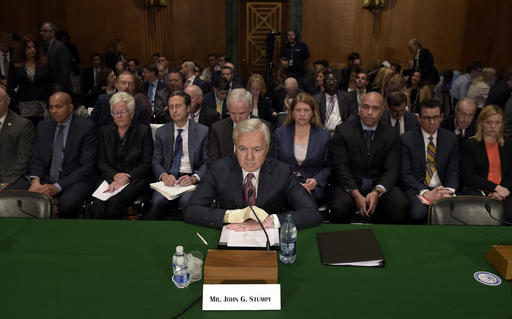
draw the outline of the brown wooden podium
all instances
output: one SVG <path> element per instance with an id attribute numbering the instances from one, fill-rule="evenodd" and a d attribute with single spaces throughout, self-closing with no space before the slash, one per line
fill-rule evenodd
<path id="1" fill-rule="evenodd" d="M 278 284 L 278 272 L 277 255 L 275 251 L 251 250 L 208 250 L 204 267 L 204 284 Z"/>

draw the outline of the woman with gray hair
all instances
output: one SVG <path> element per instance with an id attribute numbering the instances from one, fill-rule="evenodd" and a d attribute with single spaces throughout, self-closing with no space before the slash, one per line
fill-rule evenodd
<path id="1" fill-rule="evenodd" d="M 98 137 L 99 147 L 98 169 L 100 174 L 100 179 L 98 186 L 104 180 L 108 182 L 109 186 L 106 192 L 113 192 L 125 186 L 121 192 L 104 201 L 95 198 L 93 203 L 92 218 L 105 219 L 118 219 L 125 215 L 126 206 L 130 205 L 137 197 L 149 191 L 149 185 L 152 176 L 151 167 L 153 144 L 151 130 L 149 126 L 133 122 L 135 100 L 129 93 L 119 92 L 112 96 L 109 102 L 114 123 L 108 124 L 100 128 Z"/>

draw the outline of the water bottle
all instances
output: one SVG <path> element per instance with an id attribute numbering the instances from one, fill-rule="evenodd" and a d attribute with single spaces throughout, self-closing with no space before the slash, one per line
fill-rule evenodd
<path id="1" fill-rule="evenodd" d="M 296 249 L 297 229 L 293 221 L 291 214 L 287 214 L 285 223 L 281 227 L 280 239 L 281 243 L 280 254 L 280 261 L 286 264 L 290 263 L 294 263 L 296 259 Z"/>
<path id="2" fill-rule="evenodd" d="M 190 283 L 190 273 L 187 262 L 187 258 L 183 250 L 183 246 L 176 246 L 176 252 L 173 256 L 172 260 L 173 272 L 172 280 L 177 288 L 183 288 L 187 287 Z"/>

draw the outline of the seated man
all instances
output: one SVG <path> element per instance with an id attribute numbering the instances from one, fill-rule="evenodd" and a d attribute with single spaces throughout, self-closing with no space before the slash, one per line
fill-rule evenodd
<path id="1" fill-rule="evenodd" d="M 418 121 L 416 115 L 406 110 L 407 98 L 405 94 L 401 92 L 394 92 L 388 95 L 387 101 L 389 109 L 384 110 L 383 117 L 382 115 L 381 121 L 386 123 L 391 126 L 394 127 L 398 134 L 401 135 L 408 131 L 415 129 L 418 125 Z"/>
<path id="2" fill-rule="evenodd" d="M 97 160 L 97 138 L 95 125 L 90 121 L 73 115 L 73 106 L 70 95 L 63 92 L 57 92 L 50 97 L 49 106 L 50 116 L 39 123 L 35 145 L 29 167 L 30 184 L 25 180 L 20 181 L 24 189 L 34 192 L 42 193 L 51 196 L 59 196 L 59 208 L 58 213 L 60 218 L 75 218 L 79 212 L 83 203 L 90 195 L 98 174 L 95 168 Z"/>
<path id="3" fill-rule="evenodd" d="M 392 127 L 379 121 L 384 109 L 384 98 L 376 92 L 370 92 L 363 97 L 359 118 L 347 121 L 336 127 L 330 148 L 329 158 L 334 176 L 334 183 L 330 198 L 330 208 L 335 217 L 337 222 L 349 223 L 352 213 L 358 209 L 362 216 L 375 221 L 391 223 L 402 223 L 407 219 L 408 204 L 406 198 L 397 186 L 399 173 L 400 146 L 397 133 Z"/>
<path id="4" fill-rule="evenodd" d="M 20 116 L 8 107 L 11 100 L 7 93 L 7 88 L 0 84 L 0 190 L 4 188 L 12 189 L 11 185 L 21 179 L 26 175 L 28 168 L 28 164 L 34 143 L 35 131 L 32 122 L 25 118 Z"/>
<path id="5" fill-rule="evenodd" d="M 206 170 L 207 149 L 208 139 L 208 127 L 188 120 L 188 116 L 191 105 L 191 99 L 189 95 L 182 91 L 178 91 L 172 93 L 169 99 L 168 107 L 172 121 L 157 129 L 155 136 L 155 145 L 152 162 L 153 172 L 156 179 L 163 182 L 167 186 L 173 186 L 177 184 L 181 186 L 187 186 L 199 183 L 203 176 Z M 153 191 L 152 204 L 146 219 L 163 219 L 167 209 L 173 203 L 156 191 Z M 179 199 L 177 204 L 182 208 L 186 204 L 192 193 L 189 192 L 182 195 Z"/>
<path id="6" fill-rule="evenodd" d="M 184 214 L 185 222 L 218 228 L 222 227 L 227 215 L 231 210 L 244 208 L 251 204 L 266 211 L 270 215 L 262 221 L 265 228 L 274 226 L 279 227 L 285 220 L 286 214 L 292 214 L 297 227 L 301 228 L 319 225 L 321 219 L 314 200 L 299 183 L 290 166 L 274 159 L 266 157 L 270 144 L 270 132 L 268 126 L 258 119 L 249 119 L 238 123 L 234 130 L 233 139 L 236 146 L 236 155 L 230 155 L 212 163 L 208 169 L 200 187 L 194 192 L 185 209 Z M 260 226 L 255 220 L 249 220 L 239 224 L 231 224 L 228 228 L 236 230 L 260 230 Z M 212 200 L 216 200 L 218 208 L 211 208 Z"/>
<path id="7" fill-rule="evenodd" d="M 219 119 L 219 115 L 213 108 L 207 107 L 203 105 L 203 93 L 200 87 L 195 85 L 190 85 L 185 89 L 185 93 L 189 94 L 191 98 L 191 106 L 189 112 L 189 117 L 194 120 L 194 122 L 202 124 L 209 128 L 215 122 Z"/>
<path id="8" fill-rule="evenodd" d="M 401 183 L 411 206 L 410 216 L 412 223 L 425 223 L 428 205 L 438 199 L 454 195 L 459 183 L 459 145 L 455 134 L 440 127 L 442 117 L 440 100 L 428 99 L 421 102 L 420 107 L 419 127 L 400 136 L 401 146 Z"/>
<path id="9" fill-rule="evenodd" d="M 459 139 L 461 141 L 475 135 L 476 131 L 475 116 L 477 111 L 477 107 L 475 103 L 472 99 L 468 98 L 461 98 L 457 103 L 455 109 L 454 114 L 446 117 L 441 123 L 441 127 L 447 130 L 451 131 L 455 133 Z"/>
<path id="10" fill-rule="evenodd" d="M 203 102 L 204 106 L 214 110 L 218 113 L 221 119 L 225 119 L 229 116 L 227 108 L 226 101 L 229 91 L 229 85 L 228 81 L 223 78 L 220 78 L 213 82 L 213 91 L 208 93 L 204 95 Z"/>
<path id="11" fill-rule="evenodd" d="M 167 123 L 171 120 L 168 112 L 167 105 L 171 93 L 181 90 L 183 90 L 183 80 L 181 76 L 180 70 L 176 68 L 177 69 L 169 69 L 167 76 L 167 88 L 162 89 L 157 91 L 155 96 L 154 111 L 154 121 L 157 123 Z"/>

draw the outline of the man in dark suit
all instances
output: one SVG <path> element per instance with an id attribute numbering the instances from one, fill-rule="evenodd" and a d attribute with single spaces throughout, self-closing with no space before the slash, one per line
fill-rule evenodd
<path id="1" fill-rule="evenodd" d="M 225 119 L 225 118 L 229 117 L 226 100 L 229 92 L 229 82 L 223 78 L 219 78 L 214 81 L 214 87 L 213 91 L 208 93 L 204 95 L 203 101 L 203 105 L 208 108 L 215 110 L 219 115 L 221 119 Z"/>
<path id="2" fill-rule="evenodd" d="M 237 88 L 244 88 L 244 86 L 243 82 L 240 78 L 236 77 L 235 70 L 235 68 L 233 64 L 228 62 L 221 68 L 220 73 L 220 77 L 225 79 L 229 84 L 229 89 L 230 91 Z"/>
<path id="3" fill-rule="evenodd" d="M 41 37 L 45 43 L 44 52 L 47 57 L 51 76 L 52 74 L 52 83 L 51 88 L 55 91 L 60 90 L 71 91 L 71 55 L 66 45 L 55 39 L 56 26 L 50 22 L 44 22 L 40 28 L 40 33 Z"/>
<path id="4" fill-rule="evenodd" d="M 292 214 L 295 223 L 298 228 L 310 227 L 318 225 L 321 219 L 314 200 L 299 183 L 290 166 L 274 159 L 265 157 L 270 147 L 270 130 L 264 122 L 258 119 L 249 119 L 238 123 L 234 131 L 234 139 L 236 147 L 236 155 L 227 156 L 211 164 L 208 168 L 200 188 L 195 191 L 185 208 L 184 214 L 185 222 L 212 227 L 221 228 L 224 222 L 228 222 L 232 210 L 245 208 L 249 205 L 259 207 L 269 214 L 262 222 L 264 227 L 278 227 L 284 223 L 287 214 Z M 257 230 L 261 228 L 254 219 L 240 223 L 228 225 L 228 228 L 236 230 Z M 213 200 L 216 200 L 218 208 L 210 208 Z"/>
<path id="5" fill-rule="evenodd" d="M 181 71 L 180 71 L 183 78 L 185 79 L 184 86 L 185 90 L 189 85 L 196 85 L 200 87 L 205 94 L 211 91 L 211 88 L 209 84 L 195 76 L 194 70 L 195 66 L 194 62 L 190 61 L 186 61 L 182 63 L 181 67 Z"/>
<path id="6" fill-rule="evenodd" d="M 442 116 L 440 102 L 434 99 L 428 99 L 421 102 L 420 107 L 419 127 L 400 136 L 401 148 L 401 181 L 405 194 L 411 204 L 410 218 L 413 223 L 425 223 L 428 205 L 438 199 L 454 195 L 459 183 L 459 144 L 456 136 L 451 132 L 440 127 Z"/>
<path id="7" fill-rule="evenodd" d="M 208 138 L 208 127 L 187 119 L 191 105 L 191 99 L 189 95 L 182 91 L 177 91 L 172 93 L 169 99 L 169 110 L 172 121 L 159 128 L 156 132 L 155 141 L 155 146 L 152 163 L 153 171 L 155 177 L 158 181 L 162 181 L 167 186 L 173 186 L 177 184 L 181 186 L 187 186 L 199 183 L 204 176 L 206 169 L 207 150 Z M 171 207 L 172 202 L 168 200 L 161 195 L 157 191 L 153 191 L 153 195 L 151 207 L 146 219 L 163 219 L 167 209 Z M 186 204 L 192 193 L 189 192 L 182 195 L 177 202 L 180 208 Z"/>
<path id="8" fill-rule="evenodd" d="M 439 81 L 439 75 L 437 70 L 434 66 L 434 59 L 431 53 L 428 49 L 422 47 L 421 43 L 417 39 L 413 38 L 408 43 L 408 48 L 410 52 L 413 56 L 413 66 L 412 70 L 407 70 L 408 72 L 404 71 L 404 75 L 412 74 L 415 71 L 421 71 L 422 79 L 426 82 L 433 85 L 437 84 Z"/>
<path id="9" fill-rule="evenodd" d="M 91 117 L 96 124 L 100 127 L 114 122 L 111 113 L 109 101 L 112 95 L 113 94 L 104 94 L 99 96 L 98 100 L 91 114 Z M 118 75 L 116 82 L 116 87 L 119 92 L 126 92 L 133 96 L 135 89 L 134 75 L 127 71 L 125 71 Z M 147 107 L 136 100 L 135 107 L 135 113 L 133 118 L 133 122 L 149 125 L 150 119 Z"/>
<path id="10" fill-rule="evenodd" d="M 232 135 L 234 127 L 241 121 L 249 118 L 252 105 L 252 97 L 251 93 L 244 89 L 234 89 L 229 94 L 227 100 L 227 107 L 229 111 L 229 117 L 212 124 L 211 131 L 209 136 L 208 157 L 208 162 L 212 162 L 222 157 L 233 154 L 234 150 Z"/>
<path id="11" fill-rule="evenodd" d="M 510 67 L 504 72 L 504 77 L 501 81 L 496 81 L 491 87 L 485 105 L 497 105 L 504 109 L 507 102 L 512 96 L 512 67 Z"/>
<path id="12" fill-rule="evenodd" d="M 0 84 L 0 189 L 7 187 L 25 176 L 27 172 L 29 159 L 34 145 L 35 131 L 32 122 L 20 116 L 9 109 L 10 98 L 7 93 L 7 88 Z"/>
<path id="13" fill-rule="evenodd" d="M 191 106 L 189 112 L 189 118 L 195 122 L 202 124 L 210 128 L 213 123 L 219 120 L 219 114 L 213 109 L 209 107 L 203 106 L 203 93 L 200 87 L 194 85 L 190 85 L 185 89 L 185 93 L 189 94 L 191 98 Z"/>
<path id="14" fill-rule="evenodd" d="M 396 186 L 399 176 L 400 147 L 397 133 L 393 128 L 379 121 L 384 109 L 384 98 L 376 92 L 370 92 L 363 97 L 359 119 L 352 119 L 336 127 L 330 149 L 329 159 L 331 164 L 334 177 L 334 183 L 330 198 L 330 208 L 335 217 L 337 222 L 349 223 L 351 215 L 357 209 L 363 217 L 377 221 L 392 223 L 401 223 L 406 220 L 408 207 L 407 201 L 400 189 Z"/>
<path id="15" fill-rule="evenodd" d="M 179 69 L 175 68 L 169 70 L 167 76 L 167 88 L 157 91 L 155 96 L 154 111 L 154 122 L 159 123 L 167 123 L 171 120 L 169 114 L 167 106 L 168 101 L 171 94 L 172 93 L 183 89 L 183 80 Z"/>
<path id="16" fill-rule="evenodd" d="M 321 120 L 324 125 L 324 128 L 332 132 L 335 130 L 336 126 L 344 122 L 357 117 L 357 113 L 358 109 L 356 101 L 350 96 L 348 92 L 338 90 L 339 84 L 335 74 L 331 72 L 324 79 L 324 84 L 325 92 L 322 92 L 314 96 L 319 106 Z"/>
<path id="17" fill-rule="evenodd" d="M 441 127 L 447 130 L 451 131 L 455 133 L 459 139 L 461 141 L 475 135 L 476 131 L 476 124 L 475 117 L 477 109 L 475 102 L 469 98 L 461 98 L 457 103 L 453 115 L 447 116 L 441 123 Z"/>
<path id="18" fill-rule="evenodd" d="M 353 66 L 356 66 L 360 68 L 362 63 L 360 54 L 357 52 L 353 52 L 348 55 L 348 64 L 341 70 L 341 74 L 340 89 L 345 90 L 348 88 L 350 80 L 350 74 Z"/>
<path id="19" fill-rule="evenodd" d="M 13 62 L 14 54 L 14 50 L 10 49 L 11 35 L 5 32 L 0 32 L 0 75 L 4 76 L 6 79 L 9 78 L 9 73 L 14 64 Z"/>
<path id="20" fill-rule="evenodd" d="M 166 88 L 166 85 L 162 82 L 158 80 L 158 66 L 155 64 L 148 64 L 143 67 L 142 74 L 144 81 L 143 88 L 144 86 L 144 94 L 147 96 L 152 108 L 152 112 L 154 113 L 154 109 L 155 99 L 157 92 L 162 90 Z"/>
<path id="21" fill-rule="evenodd" d="M 24 189 L 34 192 L 42 193 L 51 196 L 59 196 L 59 206 L 58 213 L 60 218 L 75 218 L 79 212 L 83 203 L 90 195 L 97 176 L 96 168 L 97 152 L 97 138 L 95 125 L 90 121 L 73 115 L 73 104 L 71 104 L 71 98 L 67 93 L 57 92 L 50 97 L 49 102 L 50 117 L 43 120 L 38 125 L 35 145 L 29 166 L 30 185 L 26 180 L 21 180 Z"/>
<path id="22" fill-rule="evenodd" d="M 349 94 L 354 100 L 357 103 L 358 111 L 363 97 L 366 93 L 367 91 L 367 87 L 369 83 L 368 74 L 364 71 L 360 70 L 356 76 L 355 83 L 355 89 L 348 89 Z"/>
<path id="23" fill-rule="evenodd" d="M 413 113 L 406 111 L 407 98 L 405 94 L 400 92 L 393 92 L 388 96 L 387 101 L 389 109 L 385 110 L 381 118 L 381 122 L 384 122 L 389 125 L 395 128 L 398 134 L 401 135 L 408 131 L 415 129 L 418 125 L 418 121 L 416 115 Z"/>
<path id="24" fill-rule="evenodd" d="M 94 101 L 93 92 L 94 88 L 98 85 L 98 81 L 101 76 L 103 68 L 102 65 L 102 56 L 98 53 L 93 53 L 91 56 L 91 67 L 87 68 L 84 72 L 82 76 L 81 87 L 83 99 L 83 103 L 87 106 L 93 106 Z"/>

